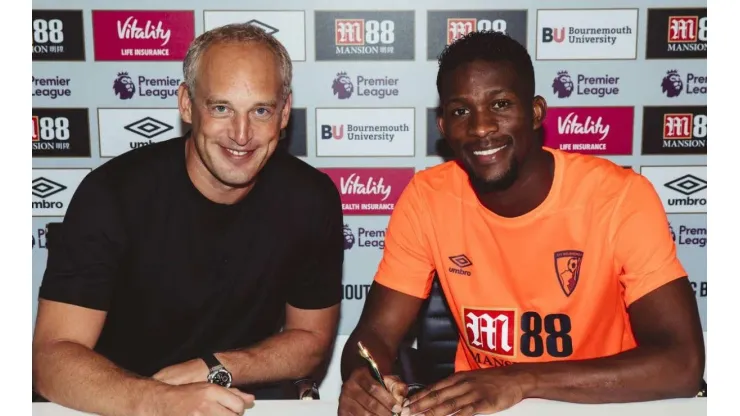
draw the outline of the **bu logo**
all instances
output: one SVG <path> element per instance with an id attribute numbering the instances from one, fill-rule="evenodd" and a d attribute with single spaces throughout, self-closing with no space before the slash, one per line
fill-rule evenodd
<path id="1" fill-rule="evenodd" d="M 579 251 L 570 250 L 568 251 L 559 251 L 554 253 L 555 269 L 558 280 L 561 287 L 566 296 L 570 296 L 574 291 L 579 280 L 580 271 L 583 257 L 583 252 Z"/>

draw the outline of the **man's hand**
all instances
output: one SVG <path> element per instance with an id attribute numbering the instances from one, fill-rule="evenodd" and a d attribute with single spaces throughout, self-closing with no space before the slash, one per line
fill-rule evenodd
<path id="1" fill-rule="evenodd" d="M 364 367 L 357 367 L 343 384 L 339 399 L 338 415 L 369 416 L 369 415 L 388 416 L 394 413 L 401 413 L 402 403 L 408 391 L 408 387 L 397 376 L 385 376 L 384 381 L 391 393 L 384 389 L 382 385 L 375 380 L 368 369 Z"/>
<path id="2" fill-rule="evenodd" d="M 489 414 L 505 410 L 518 403 L 523 399 L 523 391 L 522 382 L 517 375 L 509 372 L 504 368 L 494 368 L 460 372 L 423 389 L 409 398 L 409 402 L 403 410 L 401 416 L 406 416 L 419 414 L 469 416 L 480 413 Z"/>
<path id="3" fill-rule="evenodd" d="M 199 358 L 164 368 L 151 377 L 156 380 L 173 385 L 180 385 L 194 383 L 206 382 L 209 373 L 209 369 L 205 362 Z"/>
<path id="4" fill-rule="evenodd" d="M 196 416 L 200 415 L 219 416 L 227 416 L 242 415 L 246 409 L 253 407 L 254 396 L 240 391 L 234 388 L 229 389 L 210 383 L 203 382 L 178 386 L 167 386 L 163 389 L 156 389 L 149 394 L 140 414 L 145 415 L 170 416 Z"/>

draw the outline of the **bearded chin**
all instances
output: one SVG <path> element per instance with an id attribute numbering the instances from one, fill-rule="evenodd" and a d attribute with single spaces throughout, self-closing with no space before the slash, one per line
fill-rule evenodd
<path id="1" fill-rule="evenodd" d="M 511 187 L 518 177 L 519 173 L 519 164 L 516 158 L 512 158 L 510 168 L 501 176 L 497 178 L 489 180 L 481 177 L 476 174 L 473 169 L 464 162 L 460 163 L 468 175 L 469 183 L 477 194 L 485 194 L 505 191 Z"/>

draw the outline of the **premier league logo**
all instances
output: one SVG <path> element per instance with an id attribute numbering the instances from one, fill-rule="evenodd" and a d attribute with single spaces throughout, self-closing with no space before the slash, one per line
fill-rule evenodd
<path id="1" fill-rule="evenodd" d="M 134 95 L 136 91 L 135 85 L 133 81 L 130 77 L 127 72 L 120 72 L 114 82 L 113 86 L 115 94 L 122 100 L 131 99 Z"/>
<path id="2" fill-rule="evenodd" d="M 559 71 L 556 78 L 554 80 L 552 85 L 553 89 L 553 93 L 557 95 L 558 98 L 565 98 L 570 97 L 573 91 L 573 82 L 568 72 L 566 71 Z"/>
<path id="3" fill-rule="evenodd" d="M 345 224 L 343 228 L 344 244 L 344 250 L 346 250 L 350 249 L 354 246 L 355 242 L 355 238 L 351 230 L 348 225 Z"/>
<path id="4" fill-rule="evenodd" d="M 332 86 L 334 96 L 335 95 L 340 99 L 346 99 L 350 98 L 354 90 L 354 85 L 353 85 L 350 77 L 344 72 L 339 72 L 334 80 Z"/>
<path id="5" fill-rule="evenodd" d="M 666 94 L 666 96 L 670 98 L 679 96 L 683 88 L 683 82 L 679 73 L 675 70 L 668 70 L 666 76 L 662 80 L 662 92 Z"/>

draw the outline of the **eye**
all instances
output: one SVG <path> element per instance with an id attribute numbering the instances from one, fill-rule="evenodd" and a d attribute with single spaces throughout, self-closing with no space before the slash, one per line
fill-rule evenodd
<path id="1" fill-rule="evenodd" d="M 270 113 L 270 109 L 264 107 L 260 107 L 255 110 L 255 113 L 259 116 L 268 116 Z"/>
<path id="2" fill-rule="evenodd" d="M 507 100 L 498 100 L 493 103 L 493 107 L 499 109 L 501 109 L 509 107 L 511 104 L 511 102 Z"/>
<path id="3" fill-rule="evenodd" d="M 224 113 L 227 111 L 227 107 L 224 105 L 217 105 L 212 107 L 212 109 L 217 113 Z"/>
<path id="4" fill-rule="evenodd" d="M 457 108 L 452 110 L 452 114 L 455 116 L 461 116 L 467 113 L 467 109 L 463 108 Z"/>

